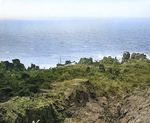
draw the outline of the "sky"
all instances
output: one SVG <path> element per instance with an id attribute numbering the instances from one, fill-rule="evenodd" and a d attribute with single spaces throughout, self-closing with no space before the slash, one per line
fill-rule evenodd
<path id="1" fill-rule="evenodd" d="M 0 0 L 0 19 L 30 19 L 41 18 L 62 17 L 128 17 L 137 18 L 135 17 L 144 18 L 150 18 L 150 0 Z"/>

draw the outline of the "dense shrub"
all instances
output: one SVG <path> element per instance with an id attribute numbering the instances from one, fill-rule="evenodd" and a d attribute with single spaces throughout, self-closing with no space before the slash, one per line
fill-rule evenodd
<path id="1" fill-rule="evenodd" d="M 119 62 L 116 58 L 112 58 L 111 56 L 107 57 L 103 57 L 103 58 L 104 59 L 100 60 L 100 64 L 112 65 L 113 64 L 119 64 Z"/>
<path id="2" fill-rule="evenodd" d="M 79 62 L 78 63 L 78 64 L 82 64 L 89 65 L 93 63 L 93 59 L 91 57 L 89 58 L 81 58 Z"/>
<path id="3" fill-rule="evenodd" d="M 105 69 L 104 64 L 100 64 L 99 67 L 99 71 L 101 72 L 105 72 Z"/>
<path id="4" fill-rule="evenodd" d="M 40 87 L 40 88 L 45 89 L 50 89 L 51 87 L 50 88 L 50 83 L 48 82 L 44 82 Z"/>

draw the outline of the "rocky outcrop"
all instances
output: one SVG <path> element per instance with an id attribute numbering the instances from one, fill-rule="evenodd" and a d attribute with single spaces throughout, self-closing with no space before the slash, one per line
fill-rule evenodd
<path id="1" fill-rule="evenodd" d="M 136 53 L 132 53 L 131 58 L 132 59 L 141 60 L 146 59 L 146 55 L 144 54 Z"/>
<path id="2" fill-rule="evenodd" d="M 149 123 L 150 121 L 150 116 L 149 118 L 150 112 L 150 87 L 149 89 L 141 90 L 134 91 L 131 95 L 125 95 L 119 99 L 120 98 L 112 97 L 111 99 L 104 96 L 102 97 L 97 97 L 96 99 L 90 100 L 87 102 L 85 106 L 81 107 L 72 107 L 66 110 L 64 114 L 65 114 L 65 123 L 108 123 L 106 122 L 113 123 Z"/>
<path id="3" fill-rule="evenodd" d="M 127 62 L 125 61 L 129 60 L 130 56 L 130 53 L 126 51 L 126 52 L 123 53 L 122 62 Z"/>
<path id="4" fill-rule="evenodd" d="M 129 52 L 124 52 L 123 55 L 122 60 L 122 64 L 124 62 L 128 62 L 126 61 L 134 59 L 137 60 L 142 60 L 147 59 L 147 56 L 146 55 L 142 53 L 143 54 L 138 53 L 134 53 L 134 51 L 131 55 L 131 57 Z"/>
<path id="5" fill-rule="evenodd" d="M 126 98 L 122 101 L 122 106 L 120 110 L 120 119 L 119 119 L 121 123 L 150 123 L 150 116 L 149 118 L 150 114 L 150 88 L 147 89 L 139 91 L 135 91 L 130 97 Z"/>

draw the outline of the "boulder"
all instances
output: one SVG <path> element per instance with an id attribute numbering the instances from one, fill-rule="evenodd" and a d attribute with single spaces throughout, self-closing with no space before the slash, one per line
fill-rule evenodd
<path id="1" fill-rule="evenodd" d="M 130 53 L 126 51 L 126 52 L 123 53 L 122 62 L 124 62 L 128 61 L 130 57 Z"/>
<path id="2" fill-rule="evenodd" d="M 142 53 L 143 54 L 137 53 L 132 53 L 131 58 L 132 59 L 141 60 L 146 59 L 146 55 Z"/>

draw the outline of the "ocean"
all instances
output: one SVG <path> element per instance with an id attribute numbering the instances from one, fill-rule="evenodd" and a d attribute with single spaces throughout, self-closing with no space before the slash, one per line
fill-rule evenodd
<path id="1" fill-rule="evenodd" d="M 51 19 L 39 20 L 0 20 L 0 61 L 7 61 L 11 62 L 11 60 L 17 58 L 27 67 L 31 65 L 31 63 L 38 65 L 41 68 L 46 68 L 55 67 L 57 63 L 60 63 L 61 58 L 61 63 L 65 63 L 66 60 L 74 61 L 79 62 L 80 58 L 87 57 L 87 58 L 91 57 L 95 60 L 101 60 L 104 56 L 108 56 L 117 57 L 120 61 L 124 51 L 129 51 L 130 53 L 135 52 L 143 53 L 150 57 L 150 18 L 49 18 Z"/>

